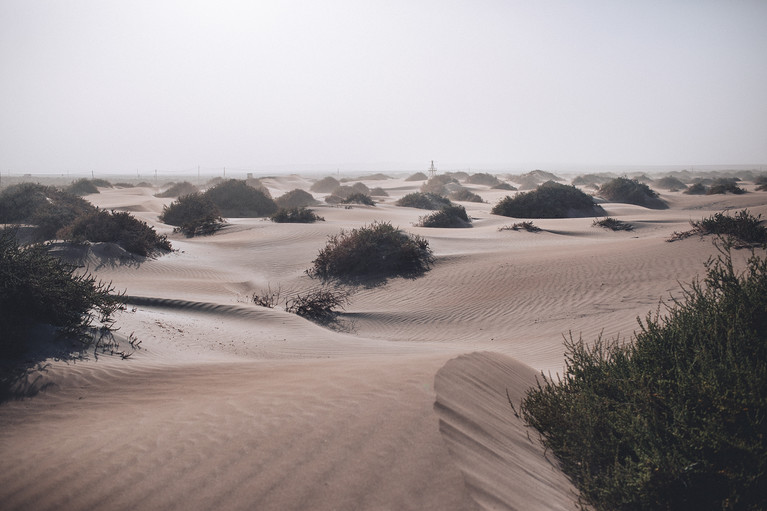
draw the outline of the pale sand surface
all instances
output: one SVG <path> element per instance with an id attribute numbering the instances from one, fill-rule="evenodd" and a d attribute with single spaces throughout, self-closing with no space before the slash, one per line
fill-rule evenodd
<path id="1" fill-rule="evenodd" d="M 215 236 L 190 239 L 171 234 L 177 252 L 144 262 L 89 256 L 88 268 L 132 297 L 133 305 L 116 317 L 123 336 L 135 331 L 142 348 L 127 360 L 108 356 L 68 362 L 53 361 L 34 383 L 40 394 L 0 405 L 0 509 L 325 509 L 329 510 L 576 509 L 576 493 L 550 453 L 545 455 L 534 432 L 525 427 L 508 406 L 507 393 L 517 404 L 540 370 L 555 373 L 563 368 L 563 334 L 630 338 L 639 317 L 657 309 L 660 299 L 680 295 L 679 282 L 689 282 L 716 251 L 708 238 L 665 243 L 671 232 L 689 229 L 688 222 L 727 208 L 748 208 L 767 217 L 767 192 L 708 197 L 666 193 L 671 209 L 653 210 L 622 204 L 603 204 L 610 215 L 636 225 L 634 232 L 614 232 L 590 226 L 593 219 L 535 220 L 543 233 L 497 231 L 516 220 L 489 215 L 492 205 L 509 192 L 471 186 L 488 204 L 463 203 L 475 221 L 472 229 L 426 229 L 411 226 L 425 211 L 393 206 L 395 200 L 422 184 L 393 179 L 364 183 L 387 189 L 391 196 L 376 207 L 316 208 L 327 221 L 311 225 L 277 224 L 259 219 L 237 219 Z M 437 258 L 433 269 L 417 280 L 393 279 L 384 285 L 356 291 L 334 331 L 278 309 L 264 309 L 248 303 L 249 295 L 270 286 L 289 294 L 319 285 L 303 273 L 331 234 L 382 219 L 428 238 Z M 172 229 L 156 220 L 163 206 L 173 200 L 153 198 L 154 189 L 105 189 L 87 198 L 100 207 L 130 211 L 169 236 Z M 312 181 L 296 176 L 264 180 L 274 197 L 298 187 L 308 189 Z"/>

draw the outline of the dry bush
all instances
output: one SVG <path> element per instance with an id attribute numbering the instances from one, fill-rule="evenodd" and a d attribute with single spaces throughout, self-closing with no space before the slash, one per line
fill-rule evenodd
<path id="1" fill-rule="evenodd" d="M 340 182 L 336 179 L 330 176 L 328 176 L 312 184 L 310 188 L 311 192 L 324 193 L 332 193 L 336 188 L 340 186 Z"/>
<path id="2" fill-rule="evenodd" d="M 324 218 L 317 215 L 312 211 L 303 207 L 298 208 L 280 208 L 277 212 L 270 216 L 270 220 L 277 223 L 312 223 L 318 221 L 324 221 Z"/>
<path id="3" fill-rule="evenodd" d="M 515 223 L 510 226 L 503 226 L 498 229 L 500 231 L 513 230 L 515 231 L 524 230 L 528 232 L 540 232 L 542 229 L 534 225 L 532 221 L 524 221 Z"/>
<path id="4" fill-rule="evenodd" d="M 620 177 L 607 182 L 599 187 L 598 194 L 608 201 L 632 204 L 654 209 L 667 209 L 668 205 L 657 196 L 659 195 L 646 185 L 634 179 Z"/>
<path id="5" fill-rule="evenodd" d="M 596 227 L 600 227 L 608 229 L 615 231 L 633 231 L 634 227 L 630 224 L 614 218 L 610 217 L 606 217 L 603 219 L 595 219 L 592 225 Z"/>
<path id="6" fill-rule="evenodd" d="M 592 216 L 604 213 L 603 209 L 594 203 L 593 198 L 574 187 L 549 181 L 541 185 L 535 190 L 528 192 L 522 192 L 513 197 L 508 196 L 501 200 L 493 207 L 491 212 L 498 215 L 519 218 L 559 218 Z"/>
<path id="7" fill-rule="evenodd" d="M 317 202 L 311 194 L 301 189 L 293 189 L 274 200 L 279 208 L 298 208 L 310 206 L 316 204 Z"/>
<path id="8" fill-rule="evenodd" d="M 174 198 L 187 195 L 193 194 L 199 191 L 197 187 L 191 183 L 185 181 L 178 183 L 173 183 L 164 191 L 155 195 L 156 197 L 163 198 Z"/>
<path id="9" fill-rule="evenodd" d="M 458 228 L 471 227 L 471 220 L 468 216 L 464 207 L 459 205 L 451 205 L 444 207 L 440 210 L 425 216 L 421 217 L 416 225 L 421 227 L 438 228 Z"/>
<path id="10" fill-rule="evenodd" d="M 405 179 L 405 181 L 424 181 L 428 180 L 428 176 L 425 173 L 421 172 L 416 172 Z"/>
<path id="11" fill-rule="evenodd" d="M 440 195 L 428 193 L 414 192 L 404 196 L 395 202 L 397 206 L 418 208 L 419 209 L 437 210 L 443 207 L 451 205 L 450 200 Z"/>

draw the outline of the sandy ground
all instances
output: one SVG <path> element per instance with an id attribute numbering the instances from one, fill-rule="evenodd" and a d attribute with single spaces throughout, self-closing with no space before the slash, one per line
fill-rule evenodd
<path id="1" fill-rule="evenodd" d="M 515 417 L 506 394 L 517 404 L 538 373 L 563 370 L 563 335 L 630 338 L 639 318 L 658 310 L 659 300 L 680 295 L 680 285 L 703 273 L 703 263 L 716 252 L 710 240 L 694 238 L 667 244 L 671 232 L 688 229 L 688 222 L 728 208 L 748 208 L 767 217 L 767 192 L 736 196 L 688 196 L 677 193 L 662 194 L 672 207 L 658 211 L 622 204 L 603 204 L 609 215 L 634 224 L 634 232 L 613 232 L 591 226 L 593 219 L 535 220 L 542 233 L 498 231 L 516 220 L 490 215 L 491 206 L 508 193 L 472 185 L 487 203 L 464 203 L 475 223 L 471 229 L 426 229 L 412 226 L 425 211 L 393 206 L 393 201 L 421 184 L 392 179 L 365 183 L 387 189 L 391 196 L 375 207 L 316 208 L 327 221 L 309 225 L 276 224 L 260 219 L 237 219 L 215 236 L 184 239 L 156 219 L 170 199 L 157 199 L 150 188 L 107 189 L 86 198 L 102 208 L 130 211 L 170 236 L 176 252 L 154 259 L 134 261 L 91 255 L 87 268 L 131 297 L 131 306 L 116 317 L 122 338 L 133 332 L 142 345 L 129 359 L 89 354 L 84 360 L 54 360 L 30 378 L 30 391 L 45 389 L 33 396 L 0 404 L 0 506 L 3 510 L 160 509 L 330 510 L 577 509 L 577 492 L 538 442 L 536 434 Z M 335 329 L 324 328 L 279 309 L 259 308 L 248 297 L 269 287 L 289 294 L 318 286 L 304 273 L 329 235 L 376 220 L 385 220 L 428 239 L 437 257 L 433 269 L 418 279 L 394 279 L 378 287 L 357 289 Z M 295 175 L 265 181 L 274 197 L 297 187 L 308 189 L 311 182 Z"/>

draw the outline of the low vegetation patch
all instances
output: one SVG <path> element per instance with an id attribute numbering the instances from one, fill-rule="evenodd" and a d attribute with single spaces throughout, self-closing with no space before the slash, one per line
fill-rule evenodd
<path id="1" fill-rule="evenodd" d="M 488 173 L 476 173 L 469 176 L 466 180 L 467 183 L 472 184 L 484 185 L 492 187 L 500 184 L 501 182 L 496 176 Z"/>
<path id="2" fill-rule="evenodd" d="M 72 183 L 68 186 L 63 190 L 74 195 L 80 196 L 99 193 L 98 186 L 94 181 L 86 178 L 82 178 L 72 182 Z M 107 181 L 107 185 L 112 186 L 108 183 Z"/>
<path id="3" fill-rule="evenodd" d="M 414 277 L 428 270 L 433 260 L 432 253 L 427 240 L 421 237 L 409 235 L 387 222 L 374 222 L 373 224 L 352 230 L 343 230 L 337 235 L 332 236 L 313 262 L 313 267 L 306 271 L 310 276 L 325 279 L 355 280 L 384 279 L 397 276 Z"/>
<path id="4" fill-rule="evenodd" d="M 520 184 L 520 189 L 530 190 L 536 188 L 541 184 L 550 181 L 554 182 L 563 180 L 561 178 L 550 172 L 537 169 L 524 174 L 510 176 L 510 179 L 515 182 Z"/>
<path id="5" fill-rule="evenodd" d="M 655 186 L 659 188 L 671 191 L 682 190 L 687 189 L 687 185 L 683 182 L 677 178 L 672 176 L 668 176 L 661 178 L 655 182 Z"/>
<path id="6" fill-rule="evenodd" d="M 541 433 L 544 445 L 557 455 L 563 468 L 579 488 L 583 499 L 596 509 L 738 509 L 752 510 L 767 509 L 767 372 L 767 261 L 753 254 L 744 273 L 735 272 L 728 248 L 707 264 L 705 280 L 685 287 L 683 298 L 668 306 L 665 316 L 649 314 L 629 343 L 596 341 L 589 346 L 582 341 L 566 340 L 565 374 L 555 379 L 541 374 L 538 385 L 529 390 L 521 405 L 521 416 Z"/>
<path id="7" fill-rule="evenodd" d="M 620 177 L 612 180 L 600 186 L 598 190 L 598 194 L 608 201 L 632 204 L 654 209 L 665 209 L 669 206 L 659 198 L 657 194 L 645 184 L 639 182 L 638 180 Z"/>
<path id="8" fill-rule="evenodd" d="M 606 217 L 603 219 L 595 219 L 592 225 L 596 227 L 600 227 L 608 229 L 615 231 L 633 231 L 634 227 L 630 224 L 614 218 L 610 217 Z"/>
<path id="9" fill-rule="evenodd" d="M 474 193 L 469 190 L 462 187 L 456 190 L 455 190 L 449 194 L 449 198 L 456 201 L 471 202 L 481 203 L 484 200 L 478 194 Z"/>
<path id="10" fill-rule="evenodd" d="M 205 195 L 198 192 L 180 197 L 169 205 L 165 206 L 159 218 L 161 222 L 175 226 L 174 232 L 180 232 L 189 237 L 212 234 L 223 226 L 223 220 L 220 215 L 220 211 L 213 201 Z"/>
<path id="11" fill-rule="evenodd" d="M 275 199 L 275 202 L 279 208 L 299 208 L 311 206 L 317 202 L 311 194 L 301 189 L 294 189 Z"/>
<path id="12" fill-rule="evenodd" d="M 734 247 L 742 247 L 767 244 L 767 229 L 761 221 L 761 215 L 754 216 L 746 209 L 738 212 L 733 216 L 724 212 L 720 212 L 699 221 L 690 221 L 692 229 L 684 232 L 674 232 L 668 241 L 675 241 L 695 235 L 703 236 L 711 234 L 729 238 Z"/>
<path id="13" fill-rule="evenodd" d="M 204 195 L 216 205 L 224 217 L 261 217 L 270 215 L 277 211 L 278 207 L 272 199 L 262 190 L 249 186 L 242 180 L 231 179 L 222 182 L 207 190 Z"/>
<path id="14" fill-rule="evenodd" d="M 345 198 L 341 201 L 341 204 L 358 204 L 371 206 L 375 206 L 375 202 L 373 200 L 370 196 L 363 193 L 355 192 Z"/>
<path id="15" fill-rule="evenodd" d="M 534 225 L 532 221 L 524 221 L 515 223 L 509 226 L 503 226 L 498 229 L 500 231 L 513 230 L 515 231 L 524 230 L 528 232 L 540 232 L 542 229 Z"/>
<path id="16" fill-rule="evenodd" d="M 701 183 L 694 183 L 687 188 L 683 193 L 690 195 L 703 195 L 707 194 L 708 190 L 707 186 Z"/>
<path id="17" fill-rule="evenodd" d="M 431 210 L 437 210 L 447 206 L 451 205 L 450 200 L 440 195 L 430 193 L 414 192 L 404 196 L 395 202 L 396 206 L 408 207 Z"/>
<path id="18" fill-rule="evenodd" d="M 416 225 L 421 227 L 442 228 L 456 228 L 471 227 L 471 220 L 468 216 L 464 207 L 459 205 L 451 205 L 444 207 L 440 210 L 425 216 L 421 217 Z"/>
<path id="19" fill-rule="evenodd" d="M 324 221 L 324 218 L 317 215 L 311 210 L 303 207 L 298 208 L 281 208 L 275 213 L 270 216 L 270 220 L 277 223 L 312 223 L 318 221 Z"/>
<path id="20" fill-rule="evenodd" d="M 122 304 L 121 296 L 113 293 L 113 286 L 96 281 L 91 275 L 75 273 L 75 266 L 68 265 L 49 255 L 45 245 L 22 246 L 18 242 L 15 229 L 2 229 L 0 233 L 0 333 L 0 358 L 12 358 L 22 355 L 33 341 L 35 328 L 41 325 L 53 327 L 63 336 L 83 340 L 89 337 L 89 329 L 97 321 L 100 326 L 108 329 L 112 323 L 112 315 Z"/>
<path id="21" fill-rule="evenodd" d="M 594 203 L 593 198 L 573 186 L 561 184 L 550 181 L 539 186 L 536 190 L 520 193 L 513 197 L 508 196 L 503 199 L 492 208 L 492 213 L 497 215 L 520 218 L 561 218 L 594 216 L 604 213 L 603 209 Z"/>
<path id="22" fill-rule="evenodd" d="M 388 192 L 384 189 L 380 187 L 376 187 L 371 189 L 369 195 L 373 197 L 387 197 L 389 196 Z"/>
<path id="23" fill-rule="evenodd" d="M 510 191 L 515 191 L 518 189 L 517 188 L 510 184 L 506 182 L 501 182 L 491 187 L 493 189 L 498 189 Z"/>
<path id="24" fill-rule="evenodd" d="M 762 176 L 757 176 L 754 181 L 756 188 L 757 191 L 763 191 L 767 190 L 767 175 L 760 175 Z"/>
<path id="25" fill-rule="evenodd" d="M 327 176 L 312 184 L 310 188 L 311 192 L 322 193 L 332 193 L 341 183 L 336 179 L 331 176 Z"/>
<path id="26" fill-rule="evenodd" d="M 349 303 L 350 291 L 336 288 L 330 288 L 326 287 L 309 291 L 305 294 L 297 293 L 284 299 L 284 307 L 286 312 L 293 313 L 319 323 L 326 324 L 334 322 L 342 309 Z M 270 287 L 265 291 L 253 294 L 252 301 L 257 305 L 269 308 L 274 308 L 282 301 L 281 288 L 274 291 Z"/>
<path id="27" fill-rule="evenodd" d="M 77 218 L 73 223 L 62 229 L 59 235 L 62 239 L 79 243 L 84 242 L 109 242 L 116 243 L 129 252 L 143 256 L 147 256 L 156 251 L 169 251 L 173 248 L 165 236 L 158 235 L 154 228 L 134 217 L 129 212 L 121 212 L 98 210 Z"/>
<path id="28" fill-rule="evenodd" d="M 191 183 L 185 181 L 178 183 L 173 183 L 164 191 L 155 195 L 156 197 L 165 198 L 174 198 L 187 195 L 193 194 L 199 191 L 197 187 Z"/>
<path id="29" fill-rule="evenodd" d="M 736 179 L 720 178 L 714 181 L 708 189 L 706 193 L 709 195 L 730 193 L 739 195 L 746 193 L 746 190 L 738 186 Z"/>
<path id="30" fill-rule="evenodd" d="M 405 181 L 424 181 L 428 180 L 428 176 L 425 173 L 421 172 L 416 172 L 405 179 Z"/>
<path id="31" fill-rule="evenodd" d="M 444 175 L 438 175 L 431 178 L 421 186 L 420 191 L 423 193 L 427 193 L 444 196 L 448 194 L 447 184 L 458 184 L 458 180 L 448 175 L 442 174 Z"/>
<path id="32" fill-rule="evenodd" d="M 573 179 L 572 184 L 578 186 L 587 186 L 597 188 L 601 185 L 615 178 L 617 176 L 610 174 L 586 174 L 584 175 L 580 175 Z"/>

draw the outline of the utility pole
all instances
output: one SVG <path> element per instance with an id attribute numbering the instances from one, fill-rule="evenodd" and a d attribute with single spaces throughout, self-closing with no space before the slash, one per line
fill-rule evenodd
<path id="1" fill-rule="evenodd" d="M 429 170 L 429 177 L 435 177 L 437 172 L 436 168 L 435 167 L 434 162 L 435 161 L 431 160 L 431 164 Z"/>

